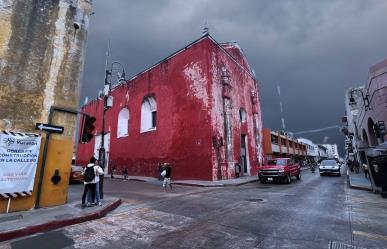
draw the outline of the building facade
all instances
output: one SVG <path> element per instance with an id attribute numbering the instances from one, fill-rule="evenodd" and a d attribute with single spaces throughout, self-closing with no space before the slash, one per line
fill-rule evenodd
<path id="1" fill-rule="evenodd" d="M 297 138 L 293 137 L 286 133 L 278 131 L 272 131 L 267 128 L 263 128 L 263 132 L 264 150 L 266 160 L 270 160 L 274 158 L 289 157 L 295 158 L 299 161 L 304 161 L 307 156 L 307 147 L 303 142 L 299 142 Z"/>
<path id="2" fill-rule="evenodd" d="M 77 109 L 79 104 L 79 95 L 84 59 L 86 39 L 92 5 L 90 0 L 80 0 L 76 1 L 66 0 L 53 1 L 49 0 L 36 1 L 14 0 L 5 0 L 0 2 L 0 130 L 8 130 L 30 132 L 35 131 L 35 122 L 46 123 L 48 119 L 50 108 L 54 106 Z M 76 117 L 58 114 L 54 118 L 55 123 L 65 126 L 64 137 L 71 138 L 75 135 Z"/>
<path id="3" fill-rule="evenodd" d="M 322 144 L 322 146 L 324 146 L 327 150 L 327 156 L 330 158 L 337 158 L 338 160 L 339 156 L 338 151 L 337 144 Z"/>
<path id="4" fill-rule="evenodd" d="M 318 154 L 319 160 L 323 160 L 328 158 L 328 154 L 327 149 L 326 147 L 319 144 L 318 146 L 317 144 L 318 148 Z"/>
<path id="5" fill-rule="evenodd" d="M 304 138 L 298 138 L 298 141 L 301 143 L 305 144 L 307 151 L 307 157 L 309 162 L 317 162 L 319 159 L 318 146 L 311 141 L 311 140 Z"/>
<path id="6" fill-rule="evenodd" d="M 382 170 L 378 165 L 387 165 L 387 151 L 385 150 L 387 137 L 386 134 L 387 112 L 387 59 L 370 67 L 367 81 L 364 87 L 356 88 L 351 88 L 346 91 L 345 101 L 346 107 L 346 115 L 344 119 L 346 127 L 344 131 L 346 138 L 347 158 L 358 161 L 360 165 L 365 164 L 369 165 L 371 180 L 373 188 L 376 192 L 381 189 L 382 182 L 386 182 L 381 178 Z M 387 186 L 385 186 L 385 193 L 387 190 Z M 383 174 L 387 175 L 387 171 Z"/>
<path id="7" fill-rule="evenodd" d="M 359 148 L 358 144 L 361 140 L 361 138 L 358 127 L 358 117 L 363 105 L 362 93 L 364 92 L 364 86 L 358 86 L 360 87 L 351 88 L 347 89 L 345 95 L 345 107 L 346 111 L 345 112 L 346 116 L 343 119 L 344 126 L 343 133 L 344 131 L 346 141 L 345 141 L 347 153 L 347 157 L 353 160 L 355 159 L 359 161 L 361 159 L 357 158 L 358 153 L 357 148 Z M 350 104 L 350 100 L 354 100 Z"/>
<path id="8" fill-rule="evenodd" d="M 158 177 L 159 173 L 158 164 L 166 161 L 172 165 L 173 179 L 188 179 L 213 180 L 235 178 L 236 165 L 241 164 L 242 175 L 256 175 L 256 166 L 263 161 L 262 142 L 262 126 L 258 84 L 240 47 L 235 43 L 219 43 L 207 34 L 124 83 L 112 88 L 111 95 L 114 99 L 113 107 L 106 112 L 106 128 L 108 132 L 104 138 L 108 165 L 104 170 L 110 170 L 113 166 L 121 173 L 126 167 L 130 175 Z M 102 119 L 104 104 L 102 99 L 95 99 L 83 107 L 84 112 L 96 117 L 96 135 L 88 144 L 79 144 L 77 154 L 77 164 L 85 164 L 91 155 L 98 155 L 101 141 Z"/>

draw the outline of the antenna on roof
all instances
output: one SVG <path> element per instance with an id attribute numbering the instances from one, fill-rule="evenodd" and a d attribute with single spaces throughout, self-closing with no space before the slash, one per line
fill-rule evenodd
<path id="1" fill-rule="evenodd" d="M 204 26 L 202 33 L 202 36 L 204 36 L 208 34 L 209 34 L 209 29 L 207 23 L 207 21 L 205 21 Z"/>

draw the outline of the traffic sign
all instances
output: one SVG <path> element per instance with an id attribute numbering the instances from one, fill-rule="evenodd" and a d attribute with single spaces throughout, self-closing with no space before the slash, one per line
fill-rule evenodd
<path id="1" fill-rule="evenodd" d="M 62 134 L 64 131 L 64 127 L 62 126 L 58 126 L 47 124 L 40 123 L 36 123 L 35 129 L 37 130 L 44 131 L 52 133 Z"/>

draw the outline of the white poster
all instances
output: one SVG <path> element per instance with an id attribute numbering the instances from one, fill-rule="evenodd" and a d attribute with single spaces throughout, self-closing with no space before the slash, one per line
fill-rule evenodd
<path id="1" fill-rule="evenodd" d="M 13 193 L 24 193 L 31 194 L 33 189 L 38 159 L 41 140 L 41 137 L 33 134 L 29 134 L 8 132 L 2 132 L 0 135 L 0 194 L 8 194 L 14 197 Z"/>

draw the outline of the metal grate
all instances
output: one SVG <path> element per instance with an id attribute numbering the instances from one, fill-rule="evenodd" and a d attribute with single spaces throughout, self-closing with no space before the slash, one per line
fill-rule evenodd
<path id="1" fill-rule="evenodd" d="M 329 243 L 329 247 L 327 248 L 332 249 L 366 249 L 368 248 L 358 247 L 351 245 L 340 242 L 330 241 Z"/>

